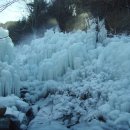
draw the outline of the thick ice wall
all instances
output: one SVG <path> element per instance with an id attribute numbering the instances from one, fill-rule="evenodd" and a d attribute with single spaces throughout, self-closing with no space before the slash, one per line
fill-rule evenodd
<path id="1" fill-rule="evenodd" d="M 99 56 L 98 60 L 97 65 L 100 71 L 103 71 L 109 73 L 110 76 L 112 80 L 113 80 L 121 79 L 130 78 L 130 50 L 129 52 L 130 48 L 130 40 L 126 41 L 125 40 L 123 36 L 120 38 L 113 38 L 113 41 L 112 38 L 109 44 L 109 45 L 102 49 L 102 50 Z"/>
<path id="2" fill-rule="evenodd" d="M 19 95 L 20 83 L 19 75 L 17 73 L 16 68 L 13 67 L 13 60 L 15 59 L 14 54 L 14 49 L 13 44 L 10 37 L 9 36 L 8 31 L 3 29 L 4 28 L 0 28 L 0 96 L 6 96 L 12 94 L 14 94 Z"/>
<path id="3" fill-rule="evenodd" d="M 22 54 L 17 58 L 16 62 L 20 62 L 19 67 L 22 68 L 19 73 L 21 78 L 21 80 L 27 80 L 31 78 L 29 77 L 33 77 L 30 79 L 37 79 L 41 81 L 45 80 L 56 79 L 59 77 L 61 78 L 68 70 L 69 69 L 76 69 L 80 68 L 83 64 L 84 61 L 87 60 L 87 51 L 95 48 L 96 40 L 96 32 L 92 30 L 88 30 L 88 33 L 80 31 L 72 33 L 68 33 L 66 34 L 59 32 L 55 32 L 51 30 L 48 30 L 45 34 L 43 38 L 38 39 L 34 40 L 31 44 L 23 46 L 24 47 L 18 48 L 21 50 L 16 50 Z"/>
<path id="4" fill-rule="evenodd" d="M 3 29 L 4 28 L 0 28 L 0 61 L 4 62 L 8 62 L 10 64 L 12 62 L 14 55 L 13 48 L 13 44 L 10 37 L 9 36 L 8 31 Z"/>
<path id="5" fill-rule="evenodd" d="M 20 86 L 20 79 L 18 74 L 17 73 L 17 72 L 13 66 L 9 65 L 5 62 L 0 62 L 0 96 L 6 96 L 11 94 L 15 94 L 19 96 Z"/>

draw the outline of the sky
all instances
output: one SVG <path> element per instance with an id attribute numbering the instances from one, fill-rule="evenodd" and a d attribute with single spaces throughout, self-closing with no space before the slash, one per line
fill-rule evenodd
<path id="1" fill-rule="evenodd" d="M 28 10 L 25 2 L 24 1 L 24 0 L 17 0 L 19 1 L 17 2 L 16 2 L 4 10 L 5 11 L 0 12 L 0 23 L 4 23 L 8 21 L 17 21 L 23 18 L 23 17 L 27 17 L 29 15 L 29 11 Z M 2 4 L 3 6 L 3 4 L 8 2 L 9 1 L 14 1 L 12 0 L 0 0 L 0 8 Z M 48 3 L 52 1 L 54 0 L 46 0 L 47 4 Z M 29 2 L 34 0 L 25 0 L 25 1 Z"/>
<path id="2" fill-rule="evenodd" d="M 4 10 L 5 11 L 0 12 L 0 23 L 4 23 L 8 21 L 17 21 L 23 18 L 23 16 L 27 17 L 29 13 L 27 9 L 27 7 L 24 1 L 22 0 L 18 0 L 20 1 L 16 2 Z M 0 0 L 0 6 L 5 3 L 9 1 L 13 1 L 11 0 Z"/>

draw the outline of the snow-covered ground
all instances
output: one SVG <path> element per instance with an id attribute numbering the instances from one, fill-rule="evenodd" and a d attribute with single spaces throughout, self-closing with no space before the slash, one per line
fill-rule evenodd
<path id="1" fill-rule="evenodd" d="M 83 130 L 130 130 L 130 59 L 130 37 L 125 35 L 119 36 L 115 36 L 111 38 L 106 38 L 106 31 L 101 23 L 100 33 L 96 33 L 94 24 L 87 32 L 79 31 L 71 33 L 65 33 L 49 30 L 46 32 L 43 38 L 37 39 L 32 42 L 25 45 L 21 45 L 16 47 L 10 46 L 13 44 L 4 45 L 7 43 L 11 43 L 11 41 L 0 40 L 0 89 L 0 96 L 8 95 L 12 93 L 19 95 L 19 87 L 27 87 L 29 91 L 25 96 L 25 100 L 32 105 L 36 117 L 29 123 L 28 130 L 44 129 L 45 130 Z M 6 48 L 11 48 L 5 52 Z M 96 43 L 98 34 L 98 43 Z M 5 90 L 10 87 L 9 91 Z M 0 34 L 4 34 L 2 30 Z"/>

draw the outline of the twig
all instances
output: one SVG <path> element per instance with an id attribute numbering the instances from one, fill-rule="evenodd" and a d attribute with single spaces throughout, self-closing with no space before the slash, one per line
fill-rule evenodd
<path id="1" fill-rule="evenodd" d="M 14 3 L 20 1 L 18 0 L 14 0 L 12 1 L 0 6 L 0 12 L 4 11 L 5 9 Z"/>

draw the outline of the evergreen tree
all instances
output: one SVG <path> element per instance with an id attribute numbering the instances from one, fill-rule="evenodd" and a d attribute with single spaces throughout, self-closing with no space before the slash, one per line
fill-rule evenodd
<path id="1" fill-rule="evenodd" d="M 34 0 L 34 2 L 33 3 L 29 3 L 28 6 L 30 10 L 30 16 L 29 16 L 28 20 L 32 27 L 33 32 L 37 31 L 38 29 L 46 23 L 48 15 L 47 14 L 47 3 L 43 0 Z"/>

